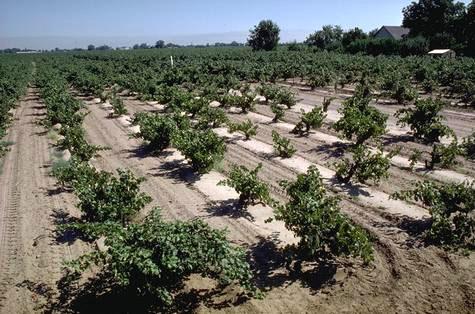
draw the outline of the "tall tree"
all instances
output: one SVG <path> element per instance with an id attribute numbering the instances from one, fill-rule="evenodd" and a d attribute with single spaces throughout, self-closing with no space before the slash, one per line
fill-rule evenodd
<path id="1" fill-rule="evenodd" d="M 162 40 L 158 40 L 155 45 L 155 48 L 164 48 L 165 46 L 165 42 Z"/>
<path id="2" fill-rule="evenodd" d="M 417 2 L 413 2 L 408 6 L 403 9 L 403 26 L 410 29 L 410 35 L 413 36 L 421 35 L 427 38 L 431 38 L 437 34 L 449 34 L 454 35 L 456 22 L 464 16 L 465 10 L 465 5 L 460 2 L 454 2 L 454 0 L 420 0 Z"/>
<path id="3" fill-rule="evenodd" d="M 351 29 L 346 32 L 344 32 L 342 38 L 342 42 L 343 46 L 347 46 L 352 42 L 359 39 L 366 39 L 368 36 L 363 30 L 357 27 L 353 28 L 355 29 Z"/>
<path id="4" fill-rule="evenodd" d="M 280 39 L 279 35 L 281 30 L 277 24 L 270 20 L 261 20 L 257 26 L 250 30 L 250 34 L 248 40 L 248 45 L 251 46 L 253 50 L 264 50 L 268 51 L 272 50 L 276 48 Z"/>
<path id="5" fill-rule="evenodd" d="M 322 27 L 322 30 L 317 31 L 307 37 L 305 43 L 312 46 L 316 46 L 320 48 L 324 49 L 331 45 L 335 44 L 341 41 L 343 33 L 343 31 L 341 27 L 337 25 L 333 26 L 334 25 L 326 25 Z"/>
<path id="6" fill-rule="evenodd" d="M 465 52 L 466 54 L 471 56 L 475 56 L 475 0 L 469 4 L 466 15 L 465 15 L 463 23 L 464 27 L 463 36 L 465 38 L 466 42 L 466 47 Z"/>

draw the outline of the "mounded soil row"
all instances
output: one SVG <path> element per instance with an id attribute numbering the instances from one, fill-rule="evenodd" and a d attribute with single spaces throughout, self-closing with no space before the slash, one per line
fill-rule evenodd
<path id="1" fill-rule="evenodd" d="M 174 168 L 166 163 L 167 155 L 153 157 L 140 154 L 141 148 L 139 140 L 127 138 L 131 130 L 116 119 L 107 119 L 108 114 L 96 105 L 90 105 L 91 114 L 86 118 L 85 127 L 93 144 L 110 146 L 111 150 L 103 153 L 104 157 L 98 160 L 111 169 L 122 165 L 132 169 L 136 174 L 145 176 L 148 180 L 144 185 L 144 190 L 152 195 L 157 203 L 165 209 L 164 214 L 172 218 L 186 219 L 198 216 L 205 219 L 214 226 L 227 226 L 230 231 L 230 239 L 245 246 L 250 250 L 261 286 L 268 290 L 265 300 L 253 300 L 236 307 L 224 309 L 228 312 L 310 312 L 319 310 L 325 312 L 386 312 L 431 311 L 466 312 L 473 308 L 473 290 L 470 286 L 474 279 L 470 268 L 473 264 L 473 259 L 445 253 L 437 248 L 414 245 L 414 239 L 402 225 L 379 215 L 371 209 L 361 207 L 346 200 L 342 201 L 343 211 L 375 235 L 376 261 L 368 268 L 361 268 L 356 265 L 338 269 L 332 276 L 331 271 L 313 268 L 297 278 L 293 278 L 276 259 L 278 255 L 274 239 L 262 239 L 262 232 L 255 228 L 251 219 L 246 232 L 239 231 L 244 217 L 235 218 L 230 211 L 220 212 L 221 216 L 210 215 L 206 207 L 210 202 L 209 198 L 191 184 L 187 173 L 183 174 L 183 164 Z M 262 161 L 264 166 L 260 177 L 268 183 L 295 176 L 294 172 L 230 141 L 223 168 L 224 174 L 233 162 L 251 167 Z M 196 206 L 183 204 L 190 192 L 203 200 Z M 146 105 L 131 104 L 126 101 L 130 113 L 143 110 Z M 180 196 L 178 200 L 170 198 L 165 187 L 173 184 L 173 194 Z M 279 193 L 275 184 L 271 184 L 274 193 Z M 161 173 L 157 171 L 164 168 L 169 170 Z M 256 237 L 243 236 L 254 233 Z M 264 171 L 268 167 L 274 167 L 269 171 Z M 330 274 L 331 280 L 325 280 Z M 208 312 L 214 309 L 206 308 Z"/>

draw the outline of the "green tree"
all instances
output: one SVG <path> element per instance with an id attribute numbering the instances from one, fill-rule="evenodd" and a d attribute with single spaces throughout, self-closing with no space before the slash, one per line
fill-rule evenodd
<path id="1" fill-rule="evenodd" d="M 254 27 L 254 29 L 250 30 L 250 35 L 248 39 L 248 45 L 252 47 L 253 50 L 265 50 L 267 51 L 274 50 L 277 46 L 280 39 L 279 35 L 280 33 L 280 29 L 277 24 L 270 20 L 261 20 L 258 25 Z"/>
<path id="2" fill-rule="evenodd" d="M 338 25 L 332 26 L 334 25 L 326 25 L 322 27 L 322 30 L 317 31 L 309 35 L 305 41 L 306 45 L 315 46 L 322 49 L 325 49 L 331 45 L 336 44 L 342 40 L 343 32 L 342 28 Z"/>
<path id="3" fill-rule="evenodd" d="M 408 6 L 403 9 L 403 26 L 409 28 L 411 37 L 421 35 L 431 40 L 433 49 L 437 45 L 443 45 L 438 47 L 447 47 L 454 48 L 457 39 L 463 31 L 459 28 L 463 26 L 465 14 L 465 5 L 461 2 L 456 2 L 452 0 L 420 0 L 417 2 L 413 2 Z"/>
<path id="4" fill-rule="evenodd" d="M 158 49 L 162 48 L 165 48 L 165 42 L 162 40 L 158 40 L 155 44 L 155 48 L 160 48 Z"/>
<path id="5" fill-rule="evenodd" d="M 475 1 L 473 1 L 469 4 L 466 15 L 464 17 L 462 25 L 464 25 L 462 37 L 466 39 L 466 44 L 465 53 L 470 56 L 475 56 Z"/>
<path id="6" fill-rule="evenodd" d="M 353 28 L 355 29 L 351 29 L 346 32 L 343 33 L 341 41 L 342 41 L 342 45 L 345 47 L 349 45 L 351 43 L 357 40 L 362 39 L 366 39 L 368 36 L 363 30 L 357 27 Z"/>
<path id="7" fill-rule="evenodd" d="M 445 32 L 452 29 L 452 23 L 464 13 L 464 4 L 461 2 L 456 2 L 452 0 L 420 0 L 417 2 L 413 2 L 408 6 L 403 9 L 403 26 L 409 28 L 411 35 L 422 35 L 426 37 L 430 37 L 436 34 Z"/>

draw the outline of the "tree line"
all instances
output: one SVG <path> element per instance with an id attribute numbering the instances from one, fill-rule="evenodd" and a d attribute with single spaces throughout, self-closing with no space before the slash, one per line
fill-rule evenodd
<path id="1" fill-rule="evenodd" d="M 413 2 L 402 10 L 403 14 L 402 26 L 410 30 L 409 34 L 401 40 L 397 40 L 390 38 L 375 38 L 377 29 L 367 33 L 357 27 L 344 31 L 339 25 L 326 25 L 308 36 L 304 42 L 308 46 L 321 50 L 354 53 L 363 53 L 373 55 L 385 54 L 390 55 L 420 55 L 437 48 L 448 48 L 467 56 L 475 56 L 475 0 L 468 5 L 450 0 L 420 0 L 417 2 Z M 248 43 L 254 50 L 272 50 L 276 48 L 280 39 L 279 35 L 280 29 L 277 24 L 270 20 L 263 20 L 250 31 Z M 302 44 L 292 43 L 287 46 L 291 50 L 304 49 Z"/>

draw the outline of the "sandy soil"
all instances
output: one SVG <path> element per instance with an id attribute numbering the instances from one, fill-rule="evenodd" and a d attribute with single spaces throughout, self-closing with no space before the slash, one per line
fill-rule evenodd
<path id="1" fill-rule="evenodd" d="M 411 234 L 409 225 L 385 216 L 373 208 L 360 207 L 349 200 L 342 201 L 343 210 L 375 236 L 376 250 L 376 261 L 368 268 L 361 268 L 356 264 L 335 270 L 312 268 L 296 279 L 283 268 L 276 245 L 271 239 L 261 239 L 259 233 L 251 221 L 243 232 L 243 220 L 235 219 L 229 211 L 221 212 L 219 217 L 204 214 L 210 199 L 192 185 L 183 170 L 183 165 L 164 165 L 167 156 L 152 157 L 140 155 L 140 143 L 134 139 L 127 139 L 128 130 L 117 121 L 106 118 L 106 113 L 91 106 L 92 113 L 85 123 L 93 144 L 109 145 L 113 150 L 105 152 L 104 167 L 126 166 L 138 174 L 147 176 L 148 180 L 144 185 L 144 190 L 154 196 L 155 201 L 165 208 L 167 217 L 185 219 L 197 216 L 203 217 L 214 226 L 227 226 L 230 231 L 230 239 L 247 247 L 254 262 L 260 286 L 267 291 L 265 300 L 253 300 L 237 306 L 218 309 L 209 304 L 200 306 L 198 310 L 204 312 L 220 311 L 242 313 L 307 313 L 313 312 L 336 313 L 345 312 L 368 313 L 450 312 L 457 313 L 471 312 L 474 306 L 473 273 L 473 255 L 468 258 L 446 253 L 437 248 L 420 246 Z M 229 143 L 223 169 L 225 174 L 231 163 L 239 163 L 250 166 L 263 162 L 262 178 L 275 187 L 275 182 L 295 174 L 292 170 L 234 143 Z M 144 105 L 129 105 L 129 112 L 144 110 Z M 196 202 L 185 202 L 192 194 Z M 171 197 L 178 194 L 181 198 Z M 274 193 L 280 193 L 276 187 Z"/>
<path id="2" fill-rule="evenodd" d="M 71 244 L 65 239 L 57 239 L 53 231 L 56 225 L 65 215 L 74 213 L 74 198 L 69 193 L 58 193 L 55 187 L 55 179 L 49 176 L 52 151 L 51 143 L 47 138 L 45 129 L 36 123 L 44 113 L 44 107 L 39 101 L 35 90 L 30 88 L 27 94 L 20 103 L 12 126 L 9 131 L 8 140 L 14 142 L 10 152 L 6 154 L 0 178 L 0 313 L 28 313 L 37 312 L 41 306 L 48 302 L 48 296 L 55 292 L 50 289 L 61 276 L 61 268 L 63 260 L 68 260 L 76 256 L 86 248 L 79 243 Z"/>
<path id="3" fill-rule="evenodd" d="M 374 236 L 375 260 L 369 267 L 362 267 L 358 261 L 350 259 L 338 259 L 334 265 L 306 264 L 302 275 L 297 275 L 286 271 L 277 237 L 256 219 L 262 213 L 236 211 L 233 192 L 211 186 L 226 174 L 232 162 L 254 167 L 260 161 L 264 166 L 260 177 L 271 185 L 273 194 L 279 199 L 285 199 L 277 184 L 280 180 L 294 178 L 297 170 L 236 142 L 229 142 L 222 173 L 213 172 L 210 176 L 197 177 L 172 149 L 158 156 L 150 156 L 144 153 L 140 141 L 129 137 L 131 132 L 126 119 L 112 119 L 98 104 L 89 106 L 91 113 L 87 116 L 84 125 L 91 143 L 111 147 L 92 162 L 100 169 L 113 171 L 117 168 L 127 168 L 148 179 L 142 186 L 144 191 L 153 197 L 153 203 L 147 207 L 143 215 L 154 206 L 162 206 L 165 219 L 190 219 L 201 217 L 215 227 L 226 227 L 229 231 L 229 239 L 247 249 L 259 285 L 265 292 L 265 299 L 242 302 L 234 298 L 234 293 L 227 290 L 204 303 L 193 304 L 185 310 L 198 312 L 257 313 L 471 313 L 475 310 L 475 264 L 474 253 L 467 257 L 445 252 L 438 248 L 422 246 L 413 232 L 422 221 L 394 218 L 371 206 L 363 206 L 353 198 L 341 201 L 342 210 Z M 56 223 L 69 215 L 78 215 L 74 209 L 75 199 L 71 194 L 57 191 L 54 178 L 49 176 L 52 148 L 45 129 L 35 122 L 44 114 L 45 109 L 34 90 L 30 89 L 15 113 L 15 120 L 7 139 L 16 143 L 5 157 L 0 178 L 0 313 L 24 313 L 41 312 L 41 306 L 54 297 L 56 281 L 60 278 L 62 261 L 76 256 L 88 248 L 77 241 L 73 245 L 65 239 L 55 239 L 53 232 Z M 143 110 L 144 106 L 127 104 L 130 112 Z M 267 152 L 266 143 L 260 140 L 259 146 Z M 267 141 L 265 133 L 262 140 Z"/>
<path id="4" fill-rule="evenodd" d="M 432 150 L 429 146 L 414 142 L 411 136 L 405 135 L 385 135 L 382 140 L 382 145 L 386 151 L 397 148 L 400 149 L 399 156 L 403 157 L 407 160 L 415 148 L 425 153 L 424 158 L 429 158 L 428 154 Z M 330 126 L 330 122 L 327 122 L 324 127 L 323 127 L 309 136 L 318 138 L 319 142 L 325 139 L 325 142 L 334 142 L 338 140 L 338 135 Z M 475 177 L 475 162 L 467 160 L 462 157 L 457 157 L 457 164 L 453 168 L 457 173 L 467 175 L 471 177 Z M 284 129 L 289 129 L 290 125 L 285 125 L 285 123 L 294 125 L 300 121 L 300 113 L 294 112 L 297 110 L 287 110 L 283 119 L 283 123 L 279 125 Z M 256 113 L 263 115 L 268 119 L 274 117 L 268 106 L 262 105 L 256 105 Z M 458 176 L 458 181 L 466 179 L 455 174 L 449 174 L 445 177 L 453 177 L 456 181 Z M 438 177 L 444 176 L 444 172 L 450 172 L 452 171 L 443 170 L 441 174 L 440 171 L 434 171 L 433 174 Z M 374 146 L 377 146 L 377 143 L 370 143 Z M 422 168 L 422 164 L 420 164 L 418 168 Z M 311 108 L 310 104 L 305 107 Z M 396 165 L 400 167 L 402 165 Z M 420 169 L 420 172 L 424 169 Z"/>
<path id="5" fill-rule="evenodd" d="M 266 130 L 274 130 L 280 133 L 284 136 L 292 138 L 295 141 L 306 144 L 301 147 L 304 152 L 311 153 L 320 153 L 326 156 L 325 160 L 320 161 L 330 165 L 343 155 L 344 148 L 349 142 L 334 135 L 314 130 L 306 137 L 297 136 L 290 133 L 296 125 L 284 122 L 272 123 L 270 117 L 258 113 L 250 112 L 244 116 L 242 115 L 228 115 L 233 119 L 241 121 L 248 119 L 263 126 L 261 129 Z M 426 170 L 423 163 L 419 162 L 414 165 L 414 171 L 419 174 L 439 181 L 460 183 L 467 182 L 473 182 L 475 178 L 449 169 L 437 169 L 430 171 Z M 400 155 L 396 155 L 391 159 L 391 163 L 402 170 L 408 170 L 410 167 L 410 162 L 407 157 Z M 268 131 L 270 142 L 272 145 L 272 138 L 269 131 Z M 313 158 L 316 154 L 309 154 L 309 158 Z M 407 171 L 403 171 L 405 174 Z"/>
<path id="6" fill-rule="evenodd" d="M 425 158 L 429 158 L 428 155 L 431 150 L 429 146 L 414 142 L 408 135 L 409 128 L 403 128 L 396 125 L 395 121 L 389 121 L 388 128 L 389 134 L 383 138 L 383 145 L 387 151 L 397 148 L 401 150 L 400 154 L 396 156 L 392 159 L 392 164 L 404 170 L 408 169 L 410 163 L 408 159 L 413 150 L 417 149 L 426 153 Z M 475 162 L 467 160 L 462 157 L 457 157 L 458 164 L 454 166 L 454 170 L 448 169 L 438 169 L 431 171 L 427 171 L 424 164 L 420 162 L 415 165 L 414 169 L 417 174 L 428 177 L 432 179 L 444 182 L 453 182 L 458 183 L 467 181 L 472 182 L 475 175 Z M 340 115 L 337 111 L 339 106 L 334 103 L 330 106 L 326 122 L 326 127 L 316 131 L 312 131 L 309 137 L 313 139 L 316 146 L 321 146 L 321 149 L 313 148 L 314 153 L 317 149 L 320 152 L 326 151 L 330 154 L 334 153 L 334 149 L 338 148 L 339 144 L 347 142 L 339 138 L 337 133 L 330 128 L 330 124 L 339 119 Z M 286 112 L 284 121 L 273 125 L 278 127 L 282 131 L 289 131 L 293 129 L 294 125 L 300 121 L 300 110 L 302 109 L 306 111 L 311 110 L 315 104 L 312 105 L 300 103 Z M 139 111 L 153 111 L 158 112 L 162 110 L 165 106 L 150 102 L 145 103 L 131 97 L 126 97 L 125 102 L 128 106 L 129 114 L 132 115 Z M 259 122 L 263 124 L 268 124 L 273 116 L 269 106 L 261 105 L 256 105 L 256 112 L 250 112 L 246 118 L 249 118 L 255 122 Z M 473 128 L 475 128 L 475 114 L 473 117 Z M 466 113 L 454 112 L 456 114 L 463 115 Z M 323 97 L 321 97 L 319 104 L 323 101 Z M 378 144 L 373 143 L 374 147 Z"/>
<path id="7" fill-rule="evenodd" d="M 442 110 L 442 114 L 446 119 L 447 125 L 453 129 L 458 137 L 464 137 L 469 135 L 475 130 L 475 114 L 470 112 L 462 112 L 447 108 L 447 109 Z M 338 109 L 341 104 L 342 100 L 352 95 L 340 94 L 335 95 L 333 92 L 327 92 L 322 90 L 308 91 L 293 88 L 297 93 L 299 102 L 306 105 L 312 105 L 321 104 L 324 97 L 331 97 L 336 96 L 337 98 L 333 103 L 333 108 Z M 396 119 L 393 114 L 399 109 L 403 108 L 405 106 L 391 103 L 373 103 L 373 105 L 384 113 L 389 114 L 388 125 L 392 126 L 396 125 Z"/>

